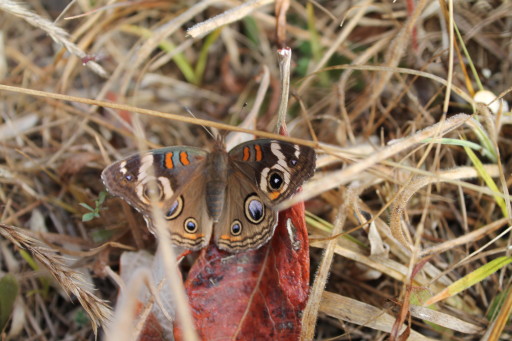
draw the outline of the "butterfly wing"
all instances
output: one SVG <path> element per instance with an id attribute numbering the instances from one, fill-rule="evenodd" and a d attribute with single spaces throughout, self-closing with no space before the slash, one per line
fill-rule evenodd
<path id="1" fill-rule="evenodd" d="M 229 153 L 230 158 L 236 168 L 250 179 L 254 183 L 261 195 L 267 199 L 273 206 L 292 196 L 304 182 L 313 176 L 315 170 L 316 160 L 315 150 L 309 147 L 275 140 L 265 139 L 260 139 L 247 142 L 239 145 L 232 149 Z"/>
<path id="2" fill-rule="evenodd" d="M 207 213 L 204 197 L 204 183 L 202 179 L 205 166 L 205 160 L 208 152 L 198 148 L 178 146 L 152 150 L 142 154 L 136 154 L 108 166 L 102 173 L 102 179 L 109 192 L 114 195 L 119 196 L 144 215 L 150 231 L 155 232 L 155 224 L 152 212 L 152 199 L 157 208 L 161 209 L 171 236 L 171 241 L 175 244 L 189 249 L 196 250 L 206 246 L 210 240 L 213 222 Z"/>
<path id="3" fill-rule="evenodd" d="M 232 252 L 238 252 L 259 247 L 267 242 L 273 234 L 277 221 L 277 213 L 274 207 L 279 203 L 293 195 L 303 183 L 314 174 L 316 155 L 312 148 L 279 141 L 262 139 L 244 143 L 237 146 L 229 152 L 230 178 L 228 185 L 224 210 L 221 218 L 214 228 L 214 239 L 219 248 Z"/>
<path id="4" fill-rule="evenodd" d="M 217 246 L 221 249 L 234 253 L 257 248 L 263 245 L 270 239 L 277 224 L 277 212 L 270 207 L 266 202 L 265 198 L 260 195 L 253 182 L 241 173 L 235 172 L 231 176 L 228 188 L 223 212 L 218 222 L 214 227 L 214 239 Z"/>

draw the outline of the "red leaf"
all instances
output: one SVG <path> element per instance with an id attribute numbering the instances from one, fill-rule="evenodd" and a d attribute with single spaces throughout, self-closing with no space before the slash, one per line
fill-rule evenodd
<path id="1" fill-rule="evenodd" d="M 185 285 L 195 320 L 197 331 L 201 338 L 210 340 L 219 339 L 246 339 L 289 340 L 298 339 L 301 331 L 301 315 L 307 301 L 309 284 L 309 248 L 304 215 L 304 204 L 300 203 L 280 213 L 279 222 L 274 235 L 270 242 L 259 249 L 237 254 L 231 254 L 217 249 L 213 244 L 203 250 L 190 271 Z M 177 325 L 174 332 L 176 340 L 182 340 L 182 334 Z M 290 233 L 286 223 L 290 219 L 295 229 Z"/>

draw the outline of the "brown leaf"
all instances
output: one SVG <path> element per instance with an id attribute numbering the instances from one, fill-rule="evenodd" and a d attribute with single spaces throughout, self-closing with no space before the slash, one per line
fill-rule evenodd
<path id="1" fill-rule="evenodd" d="M 87 152 L 77 153 L 73 154 L 68 158 L 64 161 L 64 163 L 59 167 L 58 172 L 60 176 L 71 175 L 78 173 L 86 164 L 98 158 L 98 154 Z"/>

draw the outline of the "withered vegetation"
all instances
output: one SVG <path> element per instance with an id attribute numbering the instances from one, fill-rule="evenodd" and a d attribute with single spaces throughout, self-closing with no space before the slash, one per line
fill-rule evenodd
<path id="1" fill-rule="evenodd" d="M 3 338 L 42 340 L 93 340 L 96 325 L 105 325 L 118 297 L 117 276 L 120 255 L 126 250 L 154 250 L 155 242 L 140 216 L 119 199 L 96 202 L 104 188 L 99 175 L 109 163 L 145 148 L 174 145 L 208 146 L 210 138 L 199 122 L 211 127 L 221 123 L 274 133 L 281 92 L 276 54 L 279 47 L 288 46 L 293 50 L 287 124 L 291 136 L 314 142 L 318 153 L 316 177 L 303 188 L 311 247 L 311 295 L 303 317 L 303 339 L 407 339 L 494 340 L 510 338 L 509 314 L 512 308 L 510 256 L 512 136 L 510 111 L 512 10 L 510 2 L 486 0 L 458 1 L 252 1 L 238 8 L 235 2 L 150 1 L 89 2 L 27 1 L 22 4 L 9 0 L 0 2 L 0 246 L 0 276 L 13 275 L 19 289 L 8 318 L 0 317 Z M 244 120 L 254 106 L 259 116 L 254 120 Z"/>

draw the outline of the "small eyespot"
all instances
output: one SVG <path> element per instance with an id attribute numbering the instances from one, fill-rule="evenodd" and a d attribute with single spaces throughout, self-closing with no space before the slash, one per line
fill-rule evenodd
<path id="1" fill-rule="evenodd" d="M 158 200 L 162 199 L 163 195 L 163 191 L 160 183 L 156 181 L 155 182 L 149 183 L 144 184 L 144 188 L 143 193 L 144 197 L 149 201 L 154 200 Z"/>
<path id="2" fill-rule="evenodd" d="M 239 220 L 234 220 L 232 224 L 230 229 L 233 236 L 237 236 L 241 234 L 242 230 L 242 226 Z"/>
<path id="3" fill-rule="evenodd" d="M 134 180 L 134 176 L 131 174 L 126 174 L 124 178 L 126 181 L 130 182 Z"/>
<path id="4" fill-rule="evenodd" d="M 273 170 L 269 173 L 268 177 L 268 181 L 269 185 L 272 190 L 276 191 L 280 190 L 283 186 L 284 183 L 284 179 L 281 171 Z"/>
<path id="5" fill-rule="evenodd" d="M 184 223 L 184 228 L 187 233 L 196 233 L 198 229 L 198 225 L 196 220 L 193 218 L 187 218 Z"/>
<path id="6" fill-rule="evenodd" d="M 292 167 L 296 166 L 298 164 L 298 160 L 294 158 L 289 161 L 289 165 Z"/>
<path id="7" fill-rule="evenodd" d="M 182 196 L 180 196 L 177 200 L 173 202 L 171 206 L 168 210 L 165 215 L 166 220 L 172 220 L 178 217 L 181 213 L 183 209 L 183 205 L 184 201 Z"/>
<path id="8" fill-rule="evenodd" d="M 262 202 L 257 195 L 253 193 L 246 198 L 245 203 L 245 216 L 251 223 L 256 224 L 260 223 L 264 219 L 265 213 L 265 207 Z"/>

